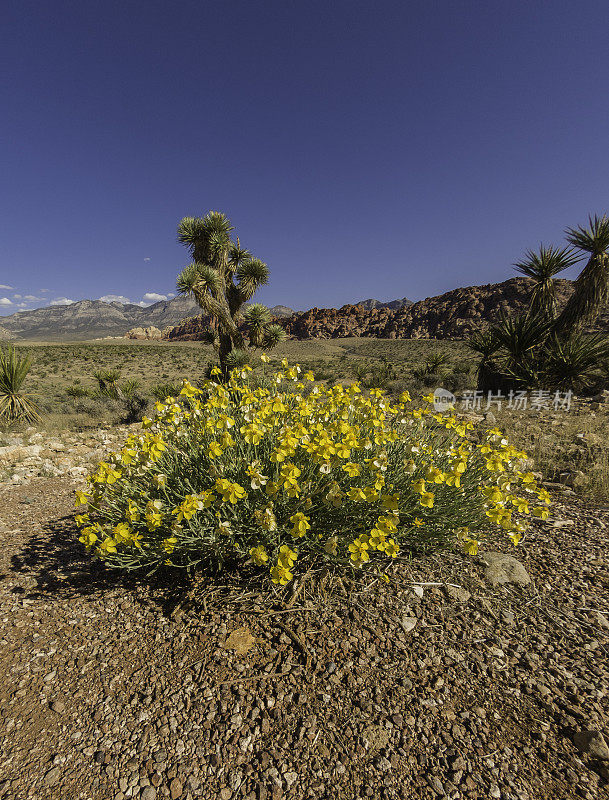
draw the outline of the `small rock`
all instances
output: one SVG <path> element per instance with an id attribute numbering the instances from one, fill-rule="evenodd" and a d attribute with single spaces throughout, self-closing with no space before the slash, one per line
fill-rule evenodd
<path id="1" fill-rule="evenodd" d="M 231 789 L 227 787 L 226 787 L 222 789 L 221 788 L 220 795 L 221 800 L 230 800 L 233 794 Z"/>
<path id="2" fill-rule="evenodd" d="M 445 796 L 445 791 L 444 786 L 440 780 L 435 776 L 429 776 L 428 781 L 430 785 L 439 796 Z"/>
<path id="3" fill-rule="evenodd" d="M 414 629 L 418 622 L 418 617 L 404 616 L 400 624 L 405 633 L 408 634 Z"/>
<path id="4" fill-rule="evenodd" d="M 296 772 L 287 772 L 283 774 L 283 777 L 286 782 L 288 789 L 297 781 L 298 775 Z"/>
<path id="5" fill-rule="evenodd" d="M 574 745 L 582 752 L 596 759 L 603 760 L 609 760 L 609 748 L 604 738 L 600 732 L 593 730 L 586 730 L 578 732 L 574 735 L 573 740 Z"/>
<path id="6" fill-rule="evenodd" d="M 140 800 L 156 800 L 157 794 L 156 789 L 152 786 L 146 786 L 143 790 L 140 796 Z"/>
<path id="7" fill-rule="evenodd" d="M 233 650 L 239 655 L 244 655 L 252 649 L 256 642 L 256 640 L 248 628 L 243 627 L 232 631 L 226 640 L 223 646 L 226 649 Z"/>
<path id="8" fill-rule="evenodd" d="M 596 612 L 596 620 L 599 626 L 600 627 L 606 630 L 609 630 L 609 619 L 600 612 Z"/>
<path id="9" fill-rule="evenodd" d="M 177 800 L 181 797 L 183 790 L 183 786 L 180 780 L 176 777 L 171 781 L 170 786 L 170 794 L 171 800 Z"/>
<path id="10" fill-rule="evenodd" d="M 463 757 L 459 755 L 454 758 L 451 762 L 451 770 L 455 772 L 459 771 L 463 772 L 466 768 L 466 763 Z"/>
<path id="11" fill-rule="evenodd" d="M 65 705 L 62 701 L 58 700 L 59 701 L 54 701 L 51 705 L 51 709 L 55 712 L 59 714 L 63 713 L 65 709 Z"/>
<path id="12" fill-rule="evenodd" d="M 461 587 L 447 585 L 445 587 L 446 593 L 450 599 L 456 602 L 463 603 L 467 603 L 471 597 L 471 593 Z"/>
<path id="13" fill-rule="evenodd" d="M 574 520 L 566 519 L 553 519 L 551 522 L 552 527 L 561 528 L 570 527 L 574 525 Z"/>
<path id="14" fill-rule="evenodd" d="M 46 773 L 44 777 L 44 781 L 45 785 L 50 787 L 54 786 L 59 782 L 61 775 L 61 769 L 59 766 L 55 766 Z"/>
<path id="15" fill-rule="evenodd" d="M 486 564 L 485 577 L 490 584 L 494 587 L 510 583 L 521 585 L 527 585 L 531 583 L 531 579 L 523 564 L 513 557 L 500 552 L 490 551 L 482 555 L 482 561 Z"/>

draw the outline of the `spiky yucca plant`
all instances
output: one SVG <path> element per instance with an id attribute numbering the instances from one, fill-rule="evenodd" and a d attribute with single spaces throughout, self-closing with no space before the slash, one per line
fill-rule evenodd
<path id="1" fill-rule="evenodd" d="M 560 315 L 556 319 L 556 288 L 554 276 L 577 262 L 579 258 L 572 249 L 540 246 L 539 251 L 526 251 L 524 261 L 516 263 L 516 269 L 534 280 L 527 313 L 516 317 L 503 316 L 486 331 L 473 334 L 468 345 L 482 356 L 478 372 L 478 386 L 485 390 L 510 386 L 544 386 L 548 388 L 568 388 L 578 391 L 588 391 L 603 384 L 602 375 L 607 363 L 609 348 L 607 336 L 583 334 L 583 329 L 594 322 L 609 299 L 609 216 L 589 216 L 589 226 L 566 229 L 567 239 L 572 248 L 590 253 L 590 258 L 575 283 L 574 292 Z"/>
<path id="2" fill-rule="evenodd" d="M 547 247 L 541 244 L 538 251 L 527 250 L 523 261 L 514 263 L 517 270 L 535 281 L 530 300 L 529 315 L 534 316 L 541 315 L 549 319 L 554 319 L 556 315 L 556 286 L 554 276 L 578 262 L 580 258 L 574 251 L 567 247 L 560 249 L 553 246 Z"/>
<path id="3" fill-rule="evenodd" d="M 38 407 L 28 394 L 20 390 L 31 367 L 31 360 L 28 356 L 20 357 L 13 346 L 8 346 L 6 351 L 0 348 L 0 420 L 10 423 L 18 421 L 37 422 L 41 420 Z"/>
<path id="4" fill-rule="evenodd" d="M 603 373 L 609 369 L 609 337 L 600 333 L 594 334 L 586 334 L 579 332 L 574 332 L 567 338 L 555 336 L 551 337 L 544 351 L 544 371 L 548 384 L 557 388 L 571 389 L 577 392 L 592 386 L 603 380 Z"/>
<path id="5" fill-rule="evenodd" d="M 609 296 L 609 218 L 606 214 L 600 217 L 596 215 L 589 217 L 588 227 L 581 226 L 566 229 L 567 239 L 569 243 L 578 249 L 590 254 L 589 260 L 575 282 L 573 294 L 557 320 L 554 330 L 559 336 L 567 336 L 574 332 L 582 331 L 584 327 L 593 323 L 606 304 Z"/>
<path id="6" fill-rule="evenodd" d="M 178 228 L 178 240 L 188 248 L 194 261 L 178 275 L 177 286 L 179 293 L 193 296 L 200 306 L 212 319 L 212 329 L 210 337 L 217 349 L 222 371 L 225 376 L 236 366 L 247 362 L 248 346 L 269 349 L 285 339 L 285 332 L 280 326 L 270 324 L 270 311 L 260 304 L 253 304 L 243 313 L 242 309 L 260 287 L 268 282 L 269 272 L 266 264 L 241 247 L 238 238 L 236 243 L 231 240 L 231 233 L 234 229 L 224 213 L 211 211 L 204 217 L 184 217 Z M 247 327 L 247 340 L 240 326 L 243 321 Z"/>
<path id="7" fill-rule="evenodd" d="M 501 346 L 494 333 L 491 329 L 481 329 L 483 330 L 474 331 L 466 343 L 469 348 L 480 355 L 481 359 L 478 365 L 477 372 L 477 385 L 479 389 L 485 390 L 494 388 L 496 384 L 495 380 L 498 373 L 498 368 L 494 360 L 495 355 Z"/>

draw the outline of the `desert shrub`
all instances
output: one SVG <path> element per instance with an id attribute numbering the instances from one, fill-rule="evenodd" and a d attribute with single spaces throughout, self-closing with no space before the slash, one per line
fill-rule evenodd
<path id="1" fill-rule="evenodd" d="M 71 397 L 75 398 L 86 397 L 90 396 L 89 390 L 82 386 L 77 385 L 68 386 L 65 390 L 65 394 Z"/>
<path id="2" fill-rule="evenodd" d="M 285 584 L 292 579 L 295 565 L 311 566 L 327 562 L 358 569 L 370 562 L 388 562 L 402 552 L 441 546 L 459 540 L 468 552 L 475 553 L 488 523 L 496 523 L 516 545 L 524 534 L 526 513 L 546 518 L 549 496 L 521 466 L 526 455 L 510 446 L 497 429 L 475 439 L 473 425 L 448 413 L 434 413 L 429 405 L 417 409 L 406 392 L 393 403 L 380 388 L 364 393 L 359 385 L 316 387 L 305 397 L 298 368 L 282 362 L 283 369 L 269 378 L 268 388 L 251 387 L 249 366 L 232 373 L 227 383 L 207 381 L 201 390 L 184 381 L 178 400 L 156 404 L 156 418 L 143 420 L 143 430 L 130 437 L 121 451 L 110 455 L 88 479 L 89 490 L 77 493 L 77 504 L 88 504 L 88 509 L 76 519 L 82 527 L 80 541 L 112 567 L 157 569 L 162 563 L 183 567 L 255 564 L 269 570 L 273 583 Z M 305 373 L 303 380 L 314 381 L 313 373 Z"/>
<path id="3" fill-rule="evenodd" d="M 162 402 L 163 401 L 170 397 L 174 397 L 178 396 L 181 390 L 181 384 L 175 383 L 163 383 L 155 385 L 151 388 L 150 393 L 155 399 Z"/>
<path id="4" fill-rule="evenodd" d="M 140 421 L 147 410 L 149 403 L 147 399 L 134 392 L 123 399 L 124 410 L 119 419 L 119 424 L 132 424 Z"/>
<path id="5" fill-rule="evenodd" d="M 100 405 L 94 398 L 82 396 L 74 398 L 72 405 L 72 409 L 77 413 L 92 414 L 100 410 Z M 70 410 L 68 407 L 66 411 Z"/>

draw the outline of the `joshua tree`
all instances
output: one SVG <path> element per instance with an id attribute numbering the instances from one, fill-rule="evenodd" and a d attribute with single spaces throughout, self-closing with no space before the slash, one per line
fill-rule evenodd
<path id="1" fill-rule="evenodd" d="M 530 298 L 529 312 L 531 316 L 541 315 L 548 319 L 554 319 L 556 315 L 556 288 L 554 276 L 571 266 L 579 261 L 580 257 L 568 248 L 559 249 L 552 246 L 547 247 L 540 245 L 538 252 L 527 250 L 523 261 L 515 264 L 517 270 L 535 281 Z"/>
<path id="2" fill-rule="evenodd" d="M 588 228 L 581 226 L 566 229 L 567 241 L 576 248 L 590 254 L 589 260 L 575 282 L 573 293 L 556 322 L 555 331 L 559 336 L 567 336 L 582 329 L 587 325 L 593 323 L 606 303 L 609 296 L 609 234 L 609 218 L 606 214 L 601 217 L 589 217 Z"/>
<path id="3" fill-rule="evenodd" d="M 609 297 L 609 216 L 589 217 L 589 226 L 566 229 L 567 240 L 574 248 L 590 253 L 590 258 L 575 283 L 574 292 L 560 315 L 556 319 L 556 292 L 554 276 L 577 262 L 579 258 L 571 248 L 540 247 L 538 252 L 526 251 L 524 260 L 515 265 L 518 270 L 535 281 L 529 300 L 528 312 L 519 316 L 502 315 L 488 330 L 472 335 L 468 345 L 482 356 L 478 374 L 479 388 L 492 388 L 493 383 L 499 388 L 509 385 L 528 386 L 541 383 L 551 387 L 567 387 L 585 391 L 597 385 L 609 357 L 609 343 L 605 335 L 590 336 L 583 334 L 583 329 L 594 322 Z"/>
<path id="4" fill-rule="evenodd" d="M 267 283 L 269 275 L 267 265 L 242 248 L 238 239 L 235 244 L 231 239 L 232 227 L 229 220 L 223 213 L 210 211 L 206 217 L 184 217 L 178 228 L 178 240 L 189 249 L 194 261 L 179 274 L 177 281 L 177 287 L 180 293 L 193 296 L 201 307 L 213 319 L 209 338 L 215 345 L 219 355 L 220 365 L 224 375 L 234 367 L 247 362 L 248 357 L 246 337 L 240 327 L 241 321 L 246 322 L 249 346 L 269 349 L 286 338 L 282 326 L 270 324 L 270 313 L 266 307 L 260 304 L 252 304 L 242 313 L 242 308 L 262 285 Z"/>

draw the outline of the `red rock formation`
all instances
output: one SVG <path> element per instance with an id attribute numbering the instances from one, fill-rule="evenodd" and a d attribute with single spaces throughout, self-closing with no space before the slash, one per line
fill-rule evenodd
<path id="1" fill-rule="evenodd" d="M 385 307 L 368 309 L 361 305 L 346 305 L 340 308 L 316 308 L 273 320 L 284 327 L 290 339 L 361 337 L 396 338 L 462 338 L 486 324 L 497 320 L 502 310 L 511 315 L 521 313 L 527 309 L 532 282 L 530 278 L 516 277 L 501 283 L 461 288 L 393 310 Z M 164 338 L 200 340 L 210 321 L 201 316 L 187 319 L 164 334 Z M 559 279 L 557 283 L 558 307 L 563 307 L 573 290 L 571 281 Z M 596 329 L 609 331 L 609 308 L 599 319 Z"/>

